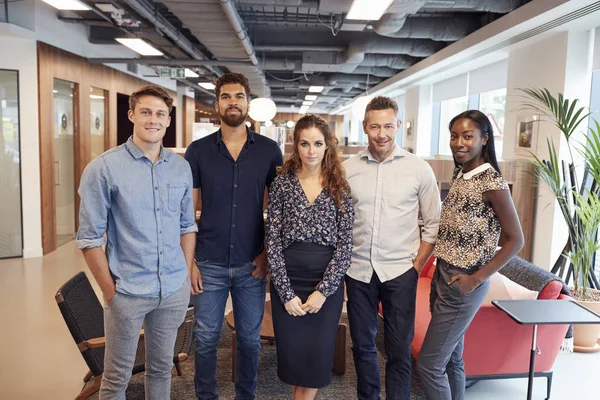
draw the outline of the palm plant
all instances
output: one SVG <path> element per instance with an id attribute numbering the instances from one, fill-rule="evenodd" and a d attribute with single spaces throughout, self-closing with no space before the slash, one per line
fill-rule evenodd
<path id="1" fill-rule="evenodd" d="M 524 94 L 525 99 L 523 103 L 524 108 L 537 113 L 557 127 L 565 138 L 570 159 L 566 166 L 560 159 L 555 144 L 551 139 L 547 139 L 549 160 L 545 161 L 532 153 L 534 171 L 538 179 L 547 185 L 555 197 L 568 228 L 569 238 L 563 256 L 570 261 L 573 268 L 575 292 L 581 294 L 585 297 L 588 287 L 595 279 L 592 272 L 592 262 L 594 255 L 600 248 L 597 238 L 598 230 L 600 226 L 600 124 L 595 121 L 595 129 L 589 129 L 586 136 L 587 141 L 575 141 L 574 136 L 580 125 L 590 114 L 585 107 L 578 107 L 578 100 L 565 99 L 561 93 L 556 98 L 546 89 L 520 89 Z M 579 179 L 576 166 L 575 152 L 579 153 L 584 172 L 584 182 Z"/>

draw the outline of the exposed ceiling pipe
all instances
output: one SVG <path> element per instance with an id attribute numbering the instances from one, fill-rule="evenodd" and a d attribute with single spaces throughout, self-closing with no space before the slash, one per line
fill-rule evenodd
<path id="1" fill-rule="evenodd" d="M 427 18 L 423 17 L 414 17 L 410 18 L 402 17 L 396 18 L 401 14 L 385 14 L 378 22 L 373 25 L 373 30 L 380 35 L 397 38 L 431 39 L 438 41 L 454 41 L 459 40 L 471 33 L 479 27 L 477 21 L 469 17 L 431 17 Z"/>
<path id="2" fill-rule="evenodd" d="M 243 26 L 243 22 L 236 9 L 234 3 L 230 0 L 219 0 L 224 12 L 232 26 L 245 51 L 253 65 L 258 65 L 258 60 L 256 56 L 255 51 L 246 30 Z"/>
<path id="3" fill-rule="evenodd" d="M 502 13 L 507 13 L 522 5 L 522 0 L 459 0 L 444 2 L 422 1 L 396 1 L 379 20 L 373 23 L 373 30 L 383 36 L 399 38 L 427 38 L 444 41 L 456 41 L 466 36 L 478 27 L 473 21 L 467 18 L 407 18 L 426 6 L 436 9 L 451 9 L 455 8 L 479 11 Z"/>
<path id="4" fill-rule="evenodd" d="M 144 18 L 154 24 L 157 29 L 161 31 L 192 57 L 198 60 L 205 60 L 209 58 L 197 49 L 188 39 L 181 35 L 180 31 L 174 27 L 171 23 L 159 14 L 158 14 L 143 0 L 122 0 Z M 208 69 L 216 75 L 220 76 L 224 73 L 220 68 L 207 66 Z"/>
<path id="5" fill-rule="evenodd" d="M 238 2 L 242 4 L 255 5 L 281 6 L 290 7 L 296 7 L 317 8 L 319 4 L 317 0 L 256 0 L 238 0 Z"/>
<path id="6" fill-rule="evenodd" d="M 499 13 L 508 13 L 521 6 L 525 2 L 522 0 L 455 0 L 451 2 L 426 1 L 425 8 L 444 9 L 459 9 Z"/>
<path id="7" fill-rule="evenodd" d="M 322 51 L 326 52 L 331 51 L 336 51 L 341 52 L 346 50 L 346 46 L 319 46 L 297 45 L 257 45 L 254 50 L 261 52 L 263 51 L 268 52 L 293 52 L 316 51 Z"/>
<path id="8" fill-rule="evenodd" d="M 391 77 L 395 75 L 401 71 L 396 70 L 386 67 L 376 67 L 358 66 L 351 72 L 354 74 L 361 74 L 365 75 L 369 74 L 373 76 L 387 78 Z"/>
<path id="9" fill-rule="evenodd" d="M 403 55 L 388 55 L 370 54 L 366 54 L 360 66 L 366 66 L 387 67 L 395 69 L 405 69 L 415 64 L 420 59 L 409 56 Z"/>
<path id="10" fill-rule="evenodd" d="M 351 42 L 343 56 L 343 63 L 361 64 L 364 59 L 366 53 L 387 54 L 405 54 L 418 57 L 427 57 L 433 54 L 442 48 L 443 44 L 429 40 L 394 39 L 388 38 L 372 38 L 365 40 L 359 40 Z"/>

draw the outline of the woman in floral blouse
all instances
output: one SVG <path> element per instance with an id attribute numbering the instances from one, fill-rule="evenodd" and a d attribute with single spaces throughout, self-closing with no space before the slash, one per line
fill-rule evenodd
<path id="1" fill-rule="evenodd" d="M 314 399 L 318 389 L 330 384 L 336 334 L 343 303 L 343 278 L 350 264 L 354 210 L 349 186 L 345 179 L 345 173 L 338 157 L 337 140 L 325 120 L 313 115 L 307 115 L 297 122 L 294 132 L 294 144 L 292 156 L 280 169 L 270 189 L 267 228 L 267 248 L 268 260 L 271 271 L 271 297 L 273 322 L 276 340 L 278 360 L 278 375 L 283 382 L 290 384 L 295 399 Z"/>

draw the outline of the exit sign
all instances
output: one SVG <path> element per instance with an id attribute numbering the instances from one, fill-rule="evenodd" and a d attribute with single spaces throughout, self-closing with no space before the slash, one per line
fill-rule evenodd
<path id="1" fill-rule="evenodd" d="M 183 68 L 176 68 L 162 67 L 164 68 L 160 68 L 160 77 L 171 78 L 185 78 L 185 69 Z"/>

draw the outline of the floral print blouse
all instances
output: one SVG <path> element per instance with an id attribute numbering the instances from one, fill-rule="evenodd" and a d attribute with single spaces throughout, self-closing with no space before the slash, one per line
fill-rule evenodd
<path id="1" fill-rule="evenodd" d="M 327 297 L 336 292 L 350 265 L 353 243 L 352 236 L 354 217 L 354 210 L 352 198 L 349 192 L 345 193 L 342 198 L 343 211 L 338 208 L 334 199 L 325 187 L 311 205 L 295 173 L 280 175 L 276 177 L 270 188 L 267 224 L 267 252 L 272 281 L 281 301 L 285 303 L 293 299 L 296 295 L 291 287 L 290 281 L 287 275 L 283 251 L 291 244 L 295 242 L 309 242 L 336 248 L 321 281 L 315 289 Z"/>

